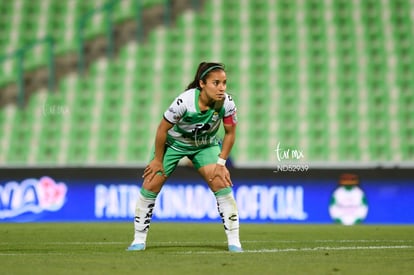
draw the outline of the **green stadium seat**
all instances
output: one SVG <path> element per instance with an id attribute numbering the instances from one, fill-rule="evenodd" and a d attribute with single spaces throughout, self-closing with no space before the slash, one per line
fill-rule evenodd
<path id="1" fill-rule="evenodd" d="M 48 126 L 47 128 L 45 127 L 42 132 L 42 137 L 37 145 L 37 156 L 36 158 L 39 163 L 48 164 L 56 164 L 61 150 L 60 145 L 61 139 L 61 135 L 59 127 Z M 57 114 L 53 116 L 58 116 Z M 49 116 L 52 117 L 52 115 Z"/>
<path id="2" fill-rule="evenodd" d="M 239 111 L 240 134 L 232 152 L 239 163 L 265 162 L 274 164 L 274 148 L 279 140 L 286 148 L 299 148 L 306 151 L 306 161 L 393 161 L 400 155 L 405 162 L 414 158 L 414 103 L 413 88 L 414 54 L 411 50 L 411 34 L 413 30 L 410 13 L 414 3 L 400 0 L 379 2 L 374 0 L 358 1 L 337 0 L 327 3 L 317 0 L 301 1 L 280 0 L 276 1 L 207 1 L 200 13 L 185 12 L 174 25 L 155 29 L 143 45 L 132 42 L 120 50 L 119 56 L 110 60 L 102 59 L 90 66 L 88 73 L 84 78 L 73 76 L 60 82 L 56 93 L 33 97 L 22 114 L 16 112 L 9 140 L 10 145 L 5 158 L 8 163 L 54 163 L 62 160 L 66 164 L 147 163 L 151 153 L 155 128 L 165 110 L 192 79 L 196 67 L 200 61 L 217 60 L 226 63 L 228 78 L 228 91 L 235 98 Z M 56 47 L 59 53 L 76 50 L 76 22 L 88 11 L 106 1 L 53 1 L 46 12 L 41 6 L 28 1 L 22 1 L 21 22 L 17 25 L 10 24 L 15 8 L 11 1 L 0 2 L 0 27 L 5 33 L 0 39 L 0 50 L 5 51 L 36 39 L 43 27 L 58 39 Z M 134 18 L 135 0 L 124 0 L 115 7 L 114 21 L 118 22 Z M 46 63 L 46 48 L 42 46 L 27 56 L 26 68 L 33 68 Z M 105 34 L 105 20 L 93 17 L 87 24 L 87 38 Z M 12 61 L 1 64 L 0 85 L 15 78 L 16 66 Z M 70 114 L 42 115 L 46 106 L 61 107 Z M 31 151 L 35 123 L 40 123 L 40 134 L 38 148 Z M 165 4 L 164 0 L 141 2 L 145 6 Z M 0 110 L 0 127 L 10 122 Z M 12 32 L 17 34 L 15 43 L 8 46 Z M 398 104 L 396 114 L 392 114 L 390 104 Z M 398 125 L 398 134 L 392 133 L 391 125 Z M 393 145 L 395 135 L 399 136 L 399 144 Z M 334 114 L 330 114 L 331 103 L 335 106 Z M 301 106 L 305 95 L 307 106 Z M 390 14 L 389 20 L 385 20 L 384 14 Z M 218 32 L 214 26 L 222 26 Z M 67 135 L 61 134 L 65 127 Z M 396 100 L 390 94 L 395 92 Z M 305 143 L 308 148 L 300 148 Z"/>

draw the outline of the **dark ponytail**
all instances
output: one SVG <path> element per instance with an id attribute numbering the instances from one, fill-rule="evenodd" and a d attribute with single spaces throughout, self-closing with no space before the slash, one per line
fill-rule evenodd
<path id="1" fill-rule="evenodd" d="M 224 64 L 211 62 L 201 62 L 198 67 L 193 81 L 187 86 L 187 90 L 189 89 L 196 88 L 200 88 L 199 83 L 200 79 L 201 80 L 205 83 L 207 77 L 211 71 L 219 70 L 224 70 Z"/>

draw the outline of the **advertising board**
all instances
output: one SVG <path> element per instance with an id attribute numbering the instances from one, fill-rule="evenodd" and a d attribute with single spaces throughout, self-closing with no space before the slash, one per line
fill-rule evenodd
<path id="1" fill-rule="evenodd" d="M 140 189 L 139 182 L 132 178 L 103 177 L 98 173 L 82 177 L 82 172 L 71 178 L 70 173 L 39 170 L 34 173 L 21 173 L 15 179 L 11 174 L 5 179 L 0 179 L 0 222 L 56 222 L 79 221 L 132 221 L 134 217 L 135 202 Z M 262 223 L 327 223 L 338 222 L 338 217 L 333 217 L 331 209 L 333 202 L 342 207 L 342 213 L 351 213 L 356 206 L 346 206 L 346 201 L 351 199 L 335 200 L 333 195 L 338 188 L 338 176 L 312 176 L 278 177 L 274 175 L 260 178 L 238 176 L 236 172 L 233 177 L 234 186 L 233 191 L 238 205 L 241 222 Z M 215 197 L 200 177 L 178 177 L 170 178 L 158 195 L 153 220 L 176 222 L 204 222 L 219 221 Z M 414 212 L 410 211 L 414 196 L 414 182 L 408 178 L 377 178 L 369 177 L 360 181 L 357 194 L 363 194 L 365 214 L 360 218 L 355 218 L 355 222 L 372 223 L 388 223 L 405 224 L 414 223 Z"/>

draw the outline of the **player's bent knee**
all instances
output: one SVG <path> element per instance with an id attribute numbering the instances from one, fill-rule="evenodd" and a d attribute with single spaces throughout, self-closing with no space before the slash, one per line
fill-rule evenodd
<path id="1" fill-rule="evenodd" d="M 210 189 L 214 192 L 216 192 L 220 190 L 226 188 L 231 186 L 226 182 L 226 181 L 219 178 L 215 178 L 209 183 Z"/>
<path id="2" fill-rule="evenodd" d="M 146 178 L 145 177 L 142 186 L 143 187 L 147 190 L 153 192 L 158 193 L 162 190 L 161 189 L 167 178 L 163 175 L 156 175 L 150 180 L 149 180 Z"/>

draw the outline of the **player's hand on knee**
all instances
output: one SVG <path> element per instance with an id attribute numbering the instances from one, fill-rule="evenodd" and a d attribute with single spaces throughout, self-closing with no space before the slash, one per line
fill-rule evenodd
<path id="1" fill-rule="evenodd" d="M 155 175 L 159 174 L 163 176 L 165 176 L 164 172 L 164 168 L 162 162 L 158 161 L 154 159 L 147 165 L 144 171 L 144 173 L 142 177 L 147 181 L 152 181 Z"/>
<path id="2" fill-rule="evenodd" d="M 225 175 L 225 182 L 229 184 L 229 186 L 233 186 L 233 184 L 231 180 L 230 173 L 226 167 L 225 168 L 225 172 L 226 170 Z"/>
<path id="3" fill-rule="evenodd" d="M 225 187 L 232 186 L 233 186 L 230 176 L 230 174 L 228 170 L 225 166 L 217 164 L 213 172 L 213 174 L 211 178 L 210 177 L 210 182 L 212 182 L 216 180 L 219 180 L 222 184 L 223 182 Z"/>

